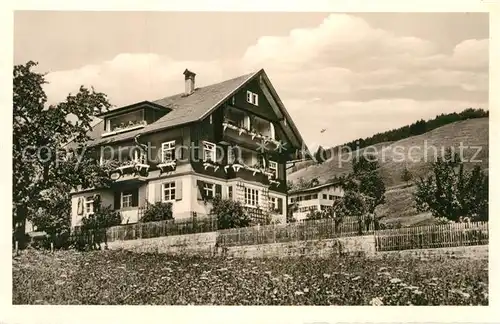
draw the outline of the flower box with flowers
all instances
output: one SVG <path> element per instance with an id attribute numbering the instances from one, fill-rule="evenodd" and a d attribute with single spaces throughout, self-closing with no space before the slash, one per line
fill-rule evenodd
<path id="1" fill-rule="evenodd" d="M 177 165 L 177 161 L 175 160 L 170 160 L 162 162 L 156 166 L 160 169 L 160 171 L 161 173 L 171 171 L 175 171 Z"/>
<path id="2" fill-rule="evenodd" d="M 221 166 L 223 165 L 218 162 L 211 160 L 204 160 L 203 162 L 203 166 L 206 171 L 209 168 L 213 168 L 215 173 L 219 168 L 223 167 Z"/>

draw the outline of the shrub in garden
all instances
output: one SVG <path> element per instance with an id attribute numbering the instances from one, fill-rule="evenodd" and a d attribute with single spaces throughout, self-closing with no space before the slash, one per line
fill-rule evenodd
<path id="1" fill-rule="evenodd" d="M 242 205 L 239 201 L 235 201 L 230 199 L 223 199 L 217 196 L 212 200 L 212 206 L 211 213 L 217 217 L 217 223 L 219 229 L 225 229 L 243 227 L 249 226 L 251 219 L 245 212 Z"/>
<path id="2" fill-rule="evenodd" d="M 148 222 L 168 220 L 173 219 L 172 204 L 171 202 L 157 202 L 154 204 L 148 205 L 148 206 L 141 219 L 142 222 Z"/>

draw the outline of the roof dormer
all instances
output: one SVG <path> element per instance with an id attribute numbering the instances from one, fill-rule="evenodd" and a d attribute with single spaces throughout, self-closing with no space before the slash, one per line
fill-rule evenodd
<path id="1" fill-rule="evenodd" d="M 97 117 L 104 119 L 104 132 L 101 137 L 103 137 L 134 130 L 142 128 L 149 124 L 153 123 L 172 110 L 170 109 L 147 101 L 142 102 L 101 113 Z"/>

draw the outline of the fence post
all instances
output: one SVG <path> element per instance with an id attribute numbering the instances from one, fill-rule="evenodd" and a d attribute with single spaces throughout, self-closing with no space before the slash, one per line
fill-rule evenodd
<path id="1" fill-rule="evenodd" d="M 17 257 L 19 254 L 19 242 L 17 239 L 15 242 L 15 253 Z"/>

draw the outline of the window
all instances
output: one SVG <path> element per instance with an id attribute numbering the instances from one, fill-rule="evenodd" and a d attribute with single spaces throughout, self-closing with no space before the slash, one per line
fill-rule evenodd
<path id="1" fill-rule="evenodd" d="M 270 170 L 273 174 L 275 178 L 278 178 L 278 163 L 274 161 L 269 161 L 269 168 Z"/>
<path id="2" fill-rule="evenodd" d="M 247 91 L 247 102 L 248 102 L 254 105 L 258 106 L 258 96 L 257 94 L 250 91 Z"/>
<path id="3" fill-rule="evenodd" d="M 168 201 L 172 201 L 175 200 L 176 196 L 175 190 L 176 190 L 175 182 L 171 182 L 167 183 L 164 183 L 163 186 L 163 200 L 164 202 Z"/>
<path id="4" fill-rule="evenodd" d="M 134 161 L 137 163 L 143 164 L 147 164 L 147 159 L 146 152 L 145 152 L 142 150 L 136 149 L 134 152 Z"/>
<path id="5" fill-rule="evenodd" d="M 232 186 L 228 186 L 228 198 L 231 199 L 233 198 L 233 188 Z"/>
<path id="6" fill-rule="evenodd" d="M 318 199 L 318 194 L 314 194 L 313 196 L 312 194 L 312 199 Z"/>
<path id="7" fill-rule="evenodd" d="M 86 198 L 85 201 L 85 211 L 87 215 L 93 214 L 94 212 L 93 208 L 94 200 L 91 198 Z"/>
<path id="8" fill-rule="evenodd" d="M 249 206 L 257 207 L 259 203 L 259 194 L 258 190 L 249 188 L 245 188 L 245 204 Z"/>
<path id="9" fill-rule="evenodd" d="M 278 201 L 276 197 L 270 197 L 270 204 L 272 209 L 277 210 L 278 208 Z"/>
<path id="10" fill-rule="evenodd" d="M 162 143 L 161 150 L 161 162 L 165 163 L 165 162 L 174 160 L 175 156 L 175 141 L 176 140 Z"/>
<path id="11" fill-rule="evenodd" d="M 251 125 L 250 121 L 250 117 L 247 115 L 245 115 L 242 120 L 240 126 L 241 127 L 245 129 L 250 130 Z"/>
<path id="12" fill-rule="evenodd" d="M 324 194 L 322 195 L 323 199 L 328 199 L 328 195 L 326 194 Z"/>
<path id="13" fill-rule="evenodd" d="M 333 195 L 329 195 L 329 200 L 334 200 L 334 196 Z"/>
<path id="14" fill-rule="evenodd" d="M 269 135 L 272 139 L 276 139 L 275 132 L 275 128 L 273 123 L 271 122 L 269 126 L 270 128 L 270 135 Z"/>
<path id="15" fill-rule="evenodd" d="M 121 203 L 121 208 L 133 207 L 132 206 L 132 193 L 130 192 L 122 192 Z"/>
<path id="16" fill-rule="evenodd" d="M 306 200 L 311 200 L 311 195 L 307 195 L 304 197 L 304 200 L 308 201 Z"/>
<path id="17" fill-rule="evenodd" d="M 214 190 L 215 184 L 211 183 L 204 183 L 203 186 L 204 193 L 206 198 L 213 198 L 215 195 L 215 188 Z"/>
<path id="18" fill-rule="evenodd" d="M 232 164 L 235 163 L 235 151 L 234 153 L 235 148 L 231 146 L 228 146 L 227 151 L 227 162 L 228 164 Z"/>
<path id="19" fill-rule="evenodd" d="M 216 154 L 216 145 L 212 143 L 208 142 L 203 142 L 203 160 L 206 161 L 211 161 L 215 162 Z"/>

